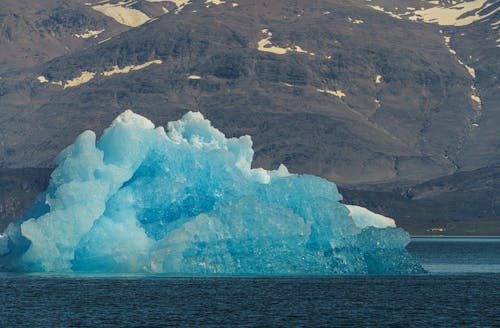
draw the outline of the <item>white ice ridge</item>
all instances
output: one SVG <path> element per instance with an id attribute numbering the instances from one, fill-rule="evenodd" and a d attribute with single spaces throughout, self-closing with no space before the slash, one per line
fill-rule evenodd
<path id="1" fill-rule="evenodd" d="M 83 38 L 85 39 L 93 37 L 95 38 L 99 37 L 97 36 L 106 30 L 103 29 L 101 30 L 87 30 L 85 33 L 81 34 L 74 34 L 75 37 L 79 38 Z"/>
<path id="2" fill-rule="evenodd" d="M 335 90 L 323 89 L 319 89 L 319 88 L 315 90 L 322 93 L 324 93 L 338 97 L 340 99 L 341 99 L 346 96 L 346 94 L 340 90 Z"/>
<path id="3" fill-rule="evenodd" d="M 91 6 L 93 9 L 107 16 L 112 18 L 120 24 L 132 27 L 136 27 L 141 25 L 145 23 L 151 19 L 151 18 L 144 13 L 139 10 L 129 7 L 137 1 L 126 1 L 115 3 L 108 3 L 108 1 Z"/>
<path id="4" fill-rule="evenodd" d="M 54 85 L 59 85 L 65 89 L 78 86 L 88 82 L 94 78 L 98 74 L 94 72 L 84 71 L 78 76 L 65 82 L 61 81 L 50 81 L 44 76 L 38 76 L 37 79 L 40 83 L 50 83 Z M 109 71 L 105 71 L 99 74 L 99 75 L 108 77 L 117 74 L 125 74 L 134 71 L 140 70 L 148 67 L 154 64 L 162 64 L 162 60 L 157 59 L 143 63 L 144 64 L 126 66 L 122 68 L 116 65 Z"/>
<path id="5" fill-rule="evenodd" d="M 395 221 L 392 219 L 376 213 L 370 211 L 366 208 L 354 205 L 344 205 L 349 209 L 349 214 L 353 219 L 355 224 L 360 228 L 364 228 L 370 226 L 381 228 L 392 227 L 396 227 Z"/>
<path id="6" fill-rule="evenodd" d="M 268 29 L 264 29 L 260 32 L 265 33 L 267 37 L 258 41 L 258 50 L 264 52 L 268 52 L 276 54 L 281 55 L 287 54 L 289 52 L 293 52 L 309 54 L 309 55 L 313 56 L 316 54 L 311 52 L 307 51 L 296 45 L 292 47 L 283 48 L 275 45 L 271 42 L 272 34 Z"/>

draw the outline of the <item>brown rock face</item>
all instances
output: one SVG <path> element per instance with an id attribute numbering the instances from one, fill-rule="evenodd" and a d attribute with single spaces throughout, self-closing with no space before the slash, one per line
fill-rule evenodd
<path id="1" fill-rule="evenodd" d="M 117 114 L 129 108 L 162 125 L 179 117 L 188 110 L 199 110 L 228 136 L 248 134 L 254 139 L 255 165 L 273 169 L 283 162 L 292 172 L 316 174 L 354 189 L 373 190 L 375 185 L 400 195 L 402 190 L 429 180 L 498 164 L 500 158 L 496 117 L 499 112 L 499 49 L 489 36 L 496 33 L 491 24 L 498 20 L 499 12 L 468 26 L 450 27 L 411 21 L 395 8 L 417 7 L 417 1 L 373 1 L 404 19 L 398 19 L 368 6 L 365 1 L 324 1 L 318 0 L 238 1 L 208 7 L 203 1 L 194 1 L 180 10 L 172 3 L 133 2 L 129 7 L 155 19 L 135 28 L 121 24 L 80 1 L 41 1 L 31 8 L 26 1 L 7 1 L 0 14 L 0 65 L 0 168 L 50 167 L 54 156 L 86 128 L 101 132 Z M 74 35 L 104 29 L 97 38 L 79 38 Z M 471 76 L 464 65 L 475 67 L 476 77 Z M 470 95 L 480 96 L 481 107 Z M 92 74 L 89 80 L 77 79 Z M 444 36 L 452 40 L 446 44 Z"/>

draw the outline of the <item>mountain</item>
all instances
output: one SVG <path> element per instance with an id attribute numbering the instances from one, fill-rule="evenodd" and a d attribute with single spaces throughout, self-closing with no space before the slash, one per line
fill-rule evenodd
<path id="1" fill-rule="evenodd" d="M 499 3 L 495 1 L 371 1 L 281 0 L 271 1 L 106 1 L 96 2 L 43 0 L 36 3 L 7 0 L 0 13 L 0 135 L 0 166 L 10 172 L 23 172 L 24 168 L 51 168 L 53 157 L 86 128 L 101 132 L 118 113 L 130 108 L 162 125 L 190 110 L 199 110 L 228 136 L 251 134 L 256 151 L 255 165 L 273 169 L 283 162 L 292 172 L 316 174 L 336 182 L 345 188 L 345 197 L 361 204 L 365 194 L 371 201 L 370 207 L 395 216 L 408 226 L 430 227 L 455 220 L 478 220 L 472 213 L 462 216 L 448 208 L 465 195 L 498 193 L 486 186 L 472 192 L 463 174 L 473 178 L 482 172 L 494 172 L 500 161 L 496 123 L 500 121 L 499 64 Z M 407 191 L 424 190 L 434 180 L 460 191 L 460 197 L 453 192 L 444 198 L 434 193 L 426 194 L 427 203 Z M 480 211 L 490 218 L 497 217 L 496 205 L 480 203 Z M 428 214 L 415 217 L 415 206 L 420 209 L 432 208 Z M 388 199 L 398 199 L 398 209 L 391 212 Z"/>

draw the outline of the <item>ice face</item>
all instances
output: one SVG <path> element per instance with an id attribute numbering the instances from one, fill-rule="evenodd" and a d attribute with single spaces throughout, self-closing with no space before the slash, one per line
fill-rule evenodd
<path id="1" fill-rule="evenodd" d="M 315 176 L 290 174 L 284 165 L 273 171 L 252 168 L 253 151 L 251 137 L 227 138 L 199 113 L 189 112 L 178 121 L 169 123 L 167 131 L 131 111 L 127 111 L 116 118 L 97 143 L 93 131 L 84 132 L 56 158 L 57 167 L 52 174 L 50 186 L 24 218 L 10 225 L 0 238 L 0 265 L 11 270 L 27 271 L 74 272 L 133 272 L 187 274 L 302 274 L 422 273 L 421 265 L 405 250 L 410 235 L 395 226 L 394 221 L 360 207 L 343 205 L 336 184 Z"/>

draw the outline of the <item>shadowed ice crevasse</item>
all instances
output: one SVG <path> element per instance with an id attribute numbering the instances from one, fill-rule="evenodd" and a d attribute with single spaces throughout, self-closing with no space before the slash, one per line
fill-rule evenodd
<path id="1" fill-rule="evenodd" d="M 405 248 L 410 239 L 406 231 L 395 227 L 394 221 L 360 207 L 340 204 L 341 197 L 335 184 L 317 176 L 290 174 L 284 165 L 273 171 L 252 168 L 253 151 L 251 137 L 227 138 L 198 112 L 188 112 L 180 120 L 168 123 L 167 132 L 147 119 L 128 110 L 117 117 L 96 144 L 96 134 L 91 131 L 84 132 L 56 158 L 57 167 L 52 173 L 50 185 L 24 217 L 9 226 L 0 238 L 0 266 L 7 270 L 39 272 L 154 273 L 187 274 L 234 274 L 257 275 L 276 274 L 315 275 L 378 273 L 400 274 L 423 272 L 422 267 Z"/>

